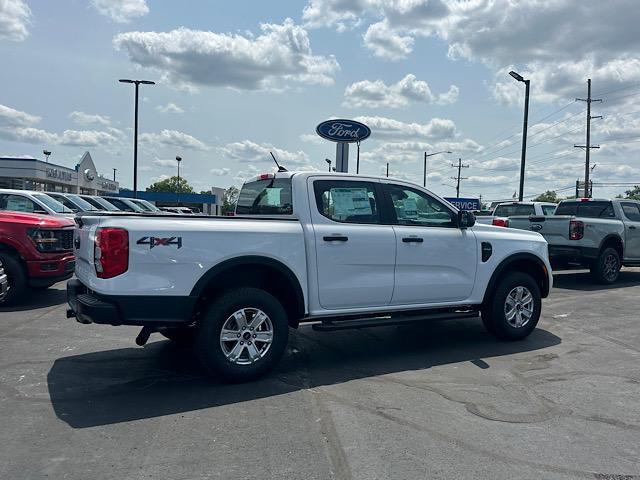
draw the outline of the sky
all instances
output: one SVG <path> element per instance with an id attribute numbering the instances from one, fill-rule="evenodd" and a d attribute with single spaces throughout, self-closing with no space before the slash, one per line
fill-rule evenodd
<path id="1" fill-rule="evenodd" d="M 561 195 L 573 195 L 576 179 L 584 177 L 584 149 L 573 146 L 585 144 L 586 108 L 587 78 L 593 81 L 592 116 L 592 143 L 591 160 L 595 196 L 611 197 L 629 188 L 623 184 L 640 182 L 640 32 L 637 0 L 347 0 L 255 0 L 174 2 L 147 0 L 0 0 L 0 156 L 42 157 L 43 148 L 52 151 L 50 162 L 72 167 L 89 150 L 101 173 L 110 176 L 114 167 L 122 187 L 132 187 L 133 86 L 119 83 L 118 78 L 152 79 L 157 85 L 140 87 L 139 188 L 176 174 L 176 154 L 182 157 L 180 172 L 197 191 L 242 184 L 244 179 L 273 169 L 270 151 L 290 170 L 327 170 L 326 158 L 335 159 L 335 144 L 316 136 L 315 125 L 330 118 L 350 118 L 369 125 L 373 135 L 361 143 L 360 173 L 383 175 L 388 161 L 390 176 L 422 184 L 424 152 L 453 151 L 429 157 L 427 187 L 444 197 L 455 195 L 455 164 L 460 157 L 464 165 L 460 196 L 494 200 L 511 198 L 518 188 L 525 85 L 507 75 L 513 69 L 531 81 L 525 196 L 531 197 L 550 189 Z M 355 173 L 355 148 L 350 151 L 350 171 Z"/>

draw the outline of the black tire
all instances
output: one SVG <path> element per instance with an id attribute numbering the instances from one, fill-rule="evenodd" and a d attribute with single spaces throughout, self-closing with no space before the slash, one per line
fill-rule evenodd
<path id="1" fill-rule="evenodd" d="M 492 295 L 482 309 L 482 320 L 488 332 L 503 340 L 520 340 L 526 338 L 535 328 L 539 320 L 541 309 L 541 296 L 539 286 L 531 276 L 522 272 L 509 272 L 499 280 Z M 524 287 L 531 295 L 531 303 L 527 302 L 520 307 L 513 306 L 510 311 L 516 310 L 521 313 L 516 313 L 517 317 L 512 318 L 512 322 L 522 318 L 526 318 L 527 306 L 530 305 L 532 311 L 528 320 L 521 326 L 516 326 L 507 319 L 507 297 L 519 287 Z"/>
<path id="2" fill-rule="evenodd" d="M 590 268 L 591 274 L 598 283 L 607 285 L 615 283 L 619 277 L 621 265 L 620 257 L 617 251 L 613 248 L 607 246 L 600 254 Z"/>
<path id="3" fill-rule="evenodd" d="M 52 282 L 50 283 L 44 284 L 40 284 L 35 286 L 31 286 L 31 289 L 37 291 L 43 291 L 51 287 L 57 283 L 58 282 Z"/>
<path id="4" fill-rule="evenodd" d="M 179 327 L 177 328 L 167 328 L 158 332 L 163 336 L 181 346 L 190 346 L 194 343 L 196 328 L 194 327 Z"/>
<path id="5" fill-rule="evenodd" d="M 288 340 L 289 328 L 287 314 L 278 300 L 270 294 L 262 290 L 255 288 L 244 287 L 227 292 L 213 301 L 197 327 L 194 344 L 196 353 L 208 373 L 215 377 L 223 377 L 226 381 L 237 382 L 247 381 L 262 375 L 274 367 L 283 355 Z M 272 331 L 271 341 L 267 349 L 265 343 L 254 342 L 253 349 L 260 345 L 264 350 L 264 355 L 253 363 L 245 364 L 235 363 L 227 358 L 223 349 L 221 338 L 222 328 L 234 313 L 242 309 L 259 310 L 265 313 L 271 323 Z M 251 338 L 247 338 L 245 347 L 239 347 L 243 356 L 237 361 L 248 361 Z M 225 343 L 227 347 L 234 345 L 232 339 L 231 344 Z M 250 332 L 244 331 L 243 336 Z"/>
<path id="6" fill-rule="evenodd" d="M 2 262 L 5 273 L 7 275 L 9 286 L 9 290 L 2 304 L 5 305 L 12 305 L 18 303 L 24 296 L 28 288 L 25 270 L 22 263 L 12 255 L 6 252 L 0 251 L 0 261 Z"/>

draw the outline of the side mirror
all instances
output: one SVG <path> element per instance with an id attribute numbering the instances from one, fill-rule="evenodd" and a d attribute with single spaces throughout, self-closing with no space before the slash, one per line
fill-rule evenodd
<path id="1" fill-rule="evenodd" d="M 475 223 L 475 215 L 471 211 L 459 210 L 458 213 L 458 227 L 464 229 L 472 227 Z"/>

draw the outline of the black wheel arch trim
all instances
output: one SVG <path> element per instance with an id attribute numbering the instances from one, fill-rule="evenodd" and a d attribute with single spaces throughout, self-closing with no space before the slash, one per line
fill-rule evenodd
<path id="1" fill-rule="evenodd" d="M 280 261 L 272 258 L 256 255 L 248 255 L 228 259 L 214 266 L 204 273 L 196 283 L 190 293 L 190 297 L 200 297 L 206 288 L 216 277 L 233 268 L 246 265 L 258 265 L 273 268 L 281 273 L 288 279 L 294 290 L 296 301 L 296 306 L 301 318 L 306 314 L 306 309 L 304 293 L 297 277 L 289 267 Z"/>
<path id="2" fill-rule="evenodd" d="M 548 273 L 548 269 L 542 260 L 537 256 L 530 253 L 522 252 L 520 253 L 512 254 L 501 261 L 493 272 L 484 294 L 483 303 L 484 304 L 488 301 L 491 294 L 494 290 L 499 279 L 509 266 L 515 262 L 523 260 L 534 261 L 543 271 Z M 548 296 L 550 288 L 548 275 L 544 275 L 541 291 L 541 297 L 545 298 Z"/>
<path id="3" fill-rule="evenodd" d="M 608 241 L 613 240 L 618 243 L 622 246 L 622 250 L 621 261 L 624 254 L 624 242 L 622 238 L 617 234 L 608 234 L 600 243 L 598 250 L 598 254 L 597 255 L 599 256 L 601 251 L 603 250 L 604 246 Z"/>

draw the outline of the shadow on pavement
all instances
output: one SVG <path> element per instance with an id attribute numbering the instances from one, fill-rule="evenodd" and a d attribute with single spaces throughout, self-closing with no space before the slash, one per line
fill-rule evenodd
<path id="1" fill-rule="evenodd" d="M 640 285 L 640 271 L 635 270 L 628 270 L 622 269 L 617 282 L 611 285 L 603 285 L 596 282 L 588 271 L 570 271 L 559 273 L 554 273 L 554 288 L 558 288 L 571 290 L 590 291 L 594 291 L 625 288 Z"/>
<path id="2" fill-rule="evenodd" d="M 83 428 L 155 417 L 231 404 L 285 394 L 302 389 L 411 370 L 425 370 L 438 365 L 470 361 L 481 369 L 490 368 L 489 364 L 479 359 L 537 350 L 559 344 L 560 338 L 542 329 L 537 329 L 525 340 L 518 342 L 499 342 L 485 332 L 478 319 L 396 327 L 384 327 L 328 333 L 313 332 L 308 326 L 291 332 L 289 347 L 278 367 L 264 378 L 246 384 L 224 384 L 204 375 L 193 353 L 188 349 L 180 349 L 168 341 L 156 341 L 143 348 L 126 348 L 67 357 L 56 360 L 47 377 L 51 401 L 56 415 L 73 428 Z"/>
<path id="3" fill-rule="evenodd" d="M 9 306 L 0 307 L 0 312 L 15 312 L 24 311 L 60 305 L 66 302 L 66 289 L 61 289 L 51 288 L 44 290 L 29 290 L 24 297 L 18 304 Z"/>

